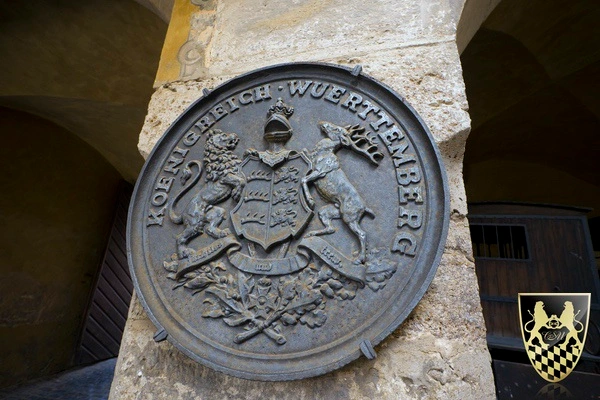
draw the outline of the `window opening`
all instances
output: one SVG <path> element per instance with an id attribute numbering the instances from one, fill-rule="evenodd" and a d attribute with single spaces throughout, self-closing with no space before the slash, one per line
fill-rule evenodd
<path id="1" fill-rule="evenodd" d="M 470 224 L 470 228 L 474 257 L 510 259 L 529 259 L 529 255 L 525 226 L 513 225 Z"/>

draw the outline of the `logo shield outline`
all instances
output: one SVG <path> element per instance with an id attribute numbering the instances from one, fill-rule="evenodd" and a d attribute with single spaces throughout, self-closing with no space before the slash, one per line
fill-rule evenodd
<path id="1" fill-rule="evenodd" d="M 552 383 L 558 382 L 566 378 L 573 370 L 577 364 L 583 351 L 589 324 L 591 293 L 518 293 L 519 321 L 523 341 L 527 355 L 536 372 L 545 380 Z"/>

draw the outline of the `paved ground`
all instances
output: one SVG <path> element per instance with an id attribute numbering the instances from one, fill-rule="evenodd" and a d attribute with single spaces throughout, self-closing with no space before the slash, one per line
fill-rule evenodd
<path id="1" fill-rule="evenodd" d="M 5 400 L 103 400 L 108 399 L 108 397 L 116 363 L 116 357 L 99 363 L 65 372 L 42 380 L 31 382 L 22 386 L 5 389 L 0 390 L 0 399 Z"/>

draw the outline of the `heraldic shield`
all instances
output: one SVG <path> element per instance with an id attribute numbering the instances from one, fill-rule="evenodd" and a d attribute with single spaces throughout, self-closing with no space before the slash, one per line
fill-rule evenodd
<path id="1" fill-rule="evenodd" d="M 241 168 L 247 182 L 239 202 L 231 212 L 231 219 L 236 233 L 250 241 L 259 244 L 263 249 L 268 250 L 276 244 L 296 237 L 309 223 L 313 213 L 306 203 L 302 190 L 301 180 L 305 177 L 310 168 L 310 163 L 303 153 L 289 152 L 284 160 L 276 160 L 275 166 L 272 160 L 268 158 L 269 152 L 257 152 L 257 155 L 248 155 L 242 163 Z"/>
<path id="2" fill-rule="evenodd" d="M 519 293 L 519 312 L 521 329 L 525 348 L 528 356 L 537 373 L 548 382 L 558 382 L 566 378 L 575 367 L 584 349 L 590 310 L 590 294 L 580 293 L 559 294 L 543 293 Z"/>

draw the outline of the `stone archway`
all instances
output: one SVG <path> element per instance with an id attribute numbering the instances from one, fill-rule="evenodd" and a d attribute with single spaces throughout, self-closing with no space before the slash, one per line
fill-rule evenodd
<path id="1" fill-rule="evenodd" d="M 133 182 L 143 162 L 136 149 L 137 138 L 151 93 L 163 39 L 166 31 L 166 24 L 150 11 L 132 1 L 91 1 L 50 3 L 43 1 L 32 1 L 15 6 L 8 3 L 1 4 L 2 26 L 0 33 L 0 49 L 4 59 L 0 67 L 0 105 L 28 112 L 48 119 L 74 133 L 100 152 L 128 181 Z"/>
<path id="2" fill-rule="evenodd" d="M 593 17 L 600 12 L 594 2 L 583 1 L 573 2 L 566 7 L 539 2 L 530 2 L 525 6 L 513 1 L 505 0 L 490 16 L 461 56 L 472 121 L 472 128 L 465 156 L 465 177 L 469 201 L 507 200 L 545 202 L 588 206 L 597 210 L 600 186 L 596 157 L 598 146 L 597 132 L 600 126 L 600 108 L 594 94 L 598 91 L 598 79 L 600 68 L 600 57 L 595 49 L 600 45 Z M 494 169 L 496 173 L 492 180 L 482 172 Z M 544 23 L 530 23 L 531 17 Z"/>
<path id="3" fill-rule="evenodd" d="M 5 387 L 72 367 L 87 303 L 101 263 L 115 208 L 117 191 L 120 181 L 134 182 L 143 162 L 136 148 L 137 138 L 143 122 L 167 25 L 150 11 L 133 1 L 92 1 L 32 1 L 24 3 L 4 2 L 0 5 L 0 52 L 3 56 L 0 66 L 0 133 L 3 139 L 0 161 L 4 173 L 0 179 L 3 189 L 0 234 L 5 245 L 0 253 L 0 330 L 3 359 L 0 386 Z M 169 1 L 147 1 L 161 8 L 168 7 Z"/>
<path id="4" fill-rule="evenodd" d="M 586 244 L 589 237 L 585 214 L 590 222 L 592 239 L 598 235 L 594 223 L 600 214 L 600 171 L 597 160 L 600 143 L 600 104 L 596 98 L 600 88 L 600 31 L 596 22 L 600 14 L 600 7 L 593 1 L 577 1 L 565 3 L 537 1 L 525 2 L 503 0 L 491 13 L 474 36 L 462 54 L 461 59 L 472 121 L 472 130 L 467 141 L 464 163 L 464 179 L 469 203 L 500 202 L 504 204 L 470 206 L 471 221 L 478 227 L 514 223 L 531 230 L 532 246 L 548 248 L 529 261 L 491 259 L 475 249 L 476 264 L 488 330 L 488 340 L 494 359 L 528 361 L 523 352 L 518 326 L 512 317 L 504 320 L 505 332 L 491 323 L 490 310 L 502 303 L 507 315 L 515 310 L 518 292 L 566 291 L 592 291 L 592 320 L 598 321 L 598 276 L 591 247 Z M 548 236 L 535 236 L 534 220 L 559 218 L 579 220 L 578 228 L 567 234 L 557 225 L 548 225 L 544 230 Z M 519 208 L 506 202 L 553 204 L 571 207 L 586 207 L 593 210 L 529 207 Z M 586 279 L 591 285 L 566 283 L 584 263 Z M 502 273 L 520 264 L 509 279 L 504 279 Z M 585 356 L 579 367 L 598 372 L 593 363 L 585 367 Z M 567 254 L 568 258 L 553 257 L 553 251 Z M 492 273 L 499 289 L 488 284 Z M 496 323 L 506 316 L 501 312 L 495 312 Z M 528 274 L 516 280 L 526 264 Z M 475 247 L 481 244 L 480 238 L 473 238 Z M 520 218 L 508 218 L 516 213 L 522 214 Z M 562 238 L 554 243 L 550 235 Z M 503 216 L 501 220 L 490 215 Z"/>

